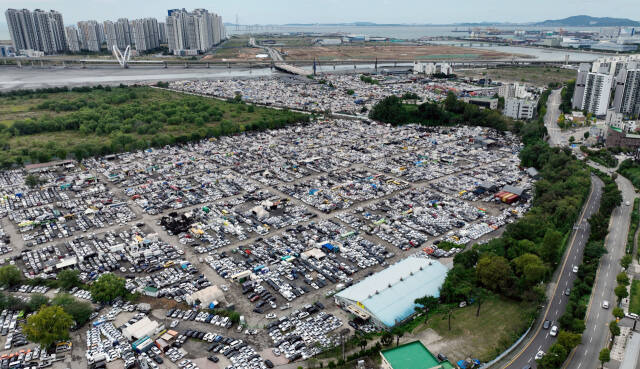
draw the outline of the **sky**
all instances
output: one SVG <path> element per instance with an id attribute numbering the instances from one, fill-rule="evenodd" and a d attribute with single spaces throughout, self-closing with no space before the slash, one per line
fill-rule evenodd
<path id="1" fill-rule="evenodd" d="M 360 21 L 366 21 L 380 23 L 402 23 L 439 24 L 488 21 L 497 22 L 529 22 L 563 18 L 569 16 L 583 14 L 597 16 L 624 17 L 640 21 L 640 7 L 637 0 L 481 0 L 436 1 L 432 0 L 228 0 L 224 1 L 196 0 L 0 0 L 0 8 L 3 14 L 6 8 L 53 9 L 62 12 L 66 24 L 72 24 L 82 20 L 94 19 L 100 21 L 122 17 L 133 19 L 143 17 L 155 17 L 161 19 L 165 17 L 167 9 L 182 7 L 189 9 L 204 8 L 222 15 L 224 22 L 234 22 L 237 14 L 240 24 L 328 23 L 338 23 Z M 2 15 L 0 21 L 3 25 L 7 22 Z"/>

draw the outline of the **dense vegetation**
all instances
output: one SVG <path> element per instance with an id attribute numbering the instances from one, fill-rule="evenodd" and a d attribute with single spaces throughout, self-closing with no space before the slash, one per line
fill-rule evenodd
<path id="1" fill-rule="evenodd" d="M 373 107 L 369 115 L 370 118 L 379 121 L 399 125 L 407 123 L 419 123 L 425 125 L 434 126 L 453 125 L 460 124 L 489 127 L 504 131 L 508 129 L 512 126 L 512 121 L 502 115 L 497 111 L 486 109 L 481 109 L 475 105 L 466 103 L 456 98 L 455 94 L 450 92 L 442 105 L 434 102 L 426 102 L 420 105 L 404 104 L 402 98 L 395 96 L 389 96 L 382 100 Z"/>
<path id="2" fill-rule="evenodd" d="M 569 80 L 561 92 L 561 100 L 560 111 L 566 114 L 572 112 L 572 100 L 575 88 L 576 80 Z"/>
<path id="3" fill-rule="evenodd" d="M 588 159 L 589 159 L 605 167 L 612 168 L 616 167 L 618 163 L 618 159 L 614 156 L 610 150 L 604 148 L 597 150 L 593 150 L 589 149 L 585 146 L 580 146 L 580 150 L 584 153 L 588 155 Z"/>
<path id="4" fill-rule="evenodd" d="M 0 145 L 3 149 L 0 155 L 0 165 L 4 167 L 27 162 L 45 162 L 55 158 L 62 159 L 72 155 L 78 159 L 94 155 L 101 155 L 180 143 L 248 131 L 278 128 L 296 122 L 308 121 L 309 116 L 284 110 L 276 110 L 246 105 L 241 102 L 227 102 L 144 87 L 130 87 L 122 86 L 114 88 L 98 86 L 94 88 L 58 88 L 29 91 L 16 91 L 0 95 Z"/>
<path id="5" fill-rule="evenodd" d="M 620 165 L 617 171 L 619 173 L 625 177 L 630 180 L 634 187 L 640 188 L 640 165 L 632 159 L 625 159 Z"/>

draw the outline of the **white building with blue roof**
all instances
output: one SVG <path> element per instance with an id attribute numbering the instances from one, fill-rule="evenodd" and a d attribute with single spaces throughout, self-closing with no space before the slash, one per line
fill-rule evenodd
<path id="1" fill-rule="evenodd" d="M 371 319 L 372 323 L 382 328 L 390 328 L 410 317 L 415 311 L 415 299 L 425 296 L 439 297 L 439 290 L 445 280 L 448 269 L 438 261 L 422 257 L 408 257 L 334 295 L 335 302 L 344 309 L 364 319 Z"/>

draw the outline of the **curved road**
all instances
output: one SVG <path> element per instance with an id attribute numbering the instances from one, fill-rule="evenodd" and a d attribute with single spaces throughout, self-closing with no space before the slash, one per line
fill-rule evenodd
<path id="1" fill-rule="evenodd" d="M 528 364 L 532 368 L 536 368 L 535 354 L 542 349 L 545 353 L 555 341 L 555 337 L 550 336 L 550 329 L 542 329 L 543 322 L 548 319 L 552 322 L 551 326 L 557 325 L 557 321 L 564 313 L 569 297 L 564 294 L 566 288 L 571 288 L 577 274 L 572 272 L 573 267 L 581 264 L 584 247 L 589 237 L 590 228 L 587 219 L 598 210 L 603 186 L 603 182 L 592 174 L 591 178 L 592 186 L 589 196 L 577 221 L 566 252 L 559 270 L 556 283 L 550 286 L 552 292 L 543 314 L 533 327 L 533 336 L 528 339 L 525 344 L 502 369 L 524 369 Z"/>
<path id="2" fill-rule="evenodd" d="M 609 233 L 605 241 L 606 254 L 601 257 L 598 270 L 586 316 L 586 328 L 583 333 L 582 342 L 572 353 L 565 364 L 564 368 L 575 369 L 595 368 L 599 363 L 598 359 L 600 350 L 605 347 L 609 339 L 608 323 L 614 319 L 611 310 L 615 305 L 616 299 L 613 291 L 617 284 L 616 277 L 621 270 L 619 262 L 625 252 L 628 230 L 633 206 L 625 206 L 628 200 L 632 205 L 636 195 L 632 184 L 624 177 L 618 176 L 616 182 L 623 195 L 623 204 L 613 211 L 610 223 Z M 611 174 L 611 169 L 591 164 L 592 166 Z M 607 310 L 602 308 L 602 304 L 605 300 L 610 302 L 611 307 Z"/>

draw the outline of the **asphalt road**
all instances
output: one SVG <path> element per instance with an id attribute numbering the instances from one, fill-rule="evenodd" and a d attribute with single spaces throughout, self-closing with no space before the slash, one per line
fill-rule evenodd
<path id="1" fill-rule="evenodd" d="M 552 321 L 551 326 L 557 325 L 557 321 L 564 313 L 569 297 L 565 295 L 566 288 L 571 288 L 577 274 L 572 272 L 573 267 L 581 264 L 584 247 L 589 237 L 590 228 L 587 219 L 598 210 L 603 187 L 603 183 L 599 178 L 592 176 L 592 188 L 581 214 L 575 226 L 569 245 L 557 274 L 555 285 L 550 286 L 551 294 L 543 314 L 533 327 L 533 334 L 506 365 L 501 369 L 521 369 L 530 364 L 531 368 L 536 368 L 535 354 L 542 349 L 545 353 L 555 341 L 554 337 L 550 336 L 550 329 L 542 329 L 544 320 Z"/>
<path id="2" fill-rule="evenodd" d="M 628 200 L 632 205 L 636 195 L 632 184 L 625 178 L 619 175 L 616 182 L 623 195 L 623 204 L 614 210 L 611 219 L 608 236 L 605 241 L 607 252 L 601 259 L 587 313 L 586 328 L 583 334 L 582 344 L 577 347 L 567 361 L 564 368 L 573 369 L 595 368 L 599 363 L 598 359 L 600 350 L 605 347 L 609 339 L 608 323 L 613 320 L 611 309 L 615 306 L 616 298 L 613 291 L 617 284 L 616 276 L 621 270 L 619 262 L 624 255 L 632 207 L 624 205 Z M 602 308 L 602 304 L 605 300 L 610 302 L 611 307 L 607 310 Z M 599 166 L 594 166 L 603 171 L 608 169 Z"/>
<path id="3" fill-rule="evenodd" d="M 558 90 L 553 90 L 547 101 L 547 110 L 546 114 L 544 118 L 544 123 L 548 133 L 549 137 L 548 144 L 553 147 L 560 146 L 562 143 L 561 135 L 561 131 L 557 124 L 558 116 L 559 118 L 560 112 L 559 108 L 561 101 L 561 89 L 556 89 Z"/>

